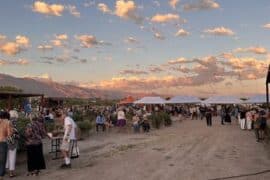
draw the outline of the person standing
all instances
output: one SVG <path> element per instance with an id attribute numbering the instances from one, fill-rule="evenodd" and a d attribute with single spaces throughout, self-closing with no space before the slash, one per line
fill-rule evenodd
<path id="1" fill-rule="evenodd" d="M 38 117 L 34 117 L 31 122 L 27 125 L 25 132 L 26 143 L 27 157 L 28 176 L 38 176 L 40 172 L 40 170 L 45 169 L 46 169 L 46 166 L 43 151 L 43 146 L 42 139 L 46 137 L 46 132 L 43 120 L 43 118 Z"/>
<path id="2" fill-rule="evenodd" d="M 212 126 L 212 112 L 210 108 L 207 108 L 206 111 L 205 115 L 207 123 L 207 126 Z"/>
<path id="3" fill-rule="evenodd" d="M 246 114 L 246 121 L 247 129 L 250 130 L 252 129 L 252 115 L 251 111 L 247 111 Z"/>
<path id="4" fill-rule="evenodd" d="M 103 127 L 102 128 L 103 133 L 105 130 L 105 119 L 104 115 L 100 112 L 96 118 L 96 132 L 100 131 L 99 130 L 99 126 Z"/>
<path id="5" fill-rule="evenodd" d="M 243 130 L 245 130 L 246 121 L 245 117 L 246 119 L 246 113 L 244 109 L 243 108 L 240 112 L 240 128 Z"/>
<path id="6" fill-rule="evenodd" d="M 124 127 L 126 124 L 125 113 L 122 109 L 122 108 L 118 111 L 117 116 L 117 126 L 120 127 Z"/>
<path id="7" fill-rule="evenodd" d="M 7 155 L 6 168 L 9 169 L 9 176 L 12 177 L 10 178 L 15 177 L 15 170 L 16 158 L 17 148 L 19 140 L 19 133 L 17 129 L 17 122 L 18 114 L 15 110 L 11 110 L 9 114 L 10 114 L 10 121 L 12 125 L 13 129 L 13 131 L 12 135 L 8 138 L 7 142 L 8 146 L 8 151 Z"/>
<path id="8" fill-rule="evenodd" d="M 6 112 L 0 112 L 0 180 L 2 180 L 5 174 L 5 170 L 7 154 L 8 149 L 7 144 L 7 138 L 11 136 L 13 132 L 11 123 L 8 120 L 8 116 L 10 115 Z"/>
<path id="9" fill-rule="evenodd" d="M 64 162 L 61 166 L 62 169 L 69 168 L 71 168 L 71 163 L 70 156 L 69 151 L 70 153 L 70 147 L 72 146 L 71 142 L 72 144 L 76 139 L 76 133 L 75 135 L 76 127 L 77 127 L 73 119 L 67 114 L 68 115 L 62 114 L 61 120 L 62 119 L 64 126 L 64 135 L 60 149 L 61 149 L 64 158 Z"/>

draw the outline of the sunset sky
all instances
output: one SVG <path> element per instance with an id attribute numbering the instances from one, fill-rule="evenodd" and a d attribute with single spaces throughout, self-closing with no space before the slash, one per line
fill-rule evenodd
<path id="1" fill-rule="evenodd" d="M 73 84 L 84 87 L 106 89 L 121 90 L 133 92 L 153 92 L 165 94 L 181 95 L 185 94 L 202 96 L 222 94 L 246 95 L 251 94 L 263 93 L 265 88 L 265 77 L 270 57 L 270 0 L 126 0 L 60 0 L 56 1 L 2 0 L 0 7 L 0 72 L 18 77 L 32 77 L 43 78 L 63 83 Z"/>

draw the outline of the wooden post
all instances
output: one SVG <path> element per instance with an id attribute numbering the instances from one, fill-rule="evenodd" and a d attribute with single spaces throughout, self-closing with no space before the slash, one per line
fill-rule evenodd
<path id="1" fill-rule="evenodd" d="M 267 109 L 269 109 L 269 85 L 267 81 L 266 86 L 266 97 L 267 105 Z"/>
<path id="2" fill-rule="evenodd" d="M 40 111 L 43 112 L 44 104 L 44 95 L 42 95 L 41 97 L 41 101 L 40 108 L 41 106 Z"/>
<path id="3" fill-rule="evenodd" d="M 12 99 L 11 94 L 9 94 L 8 99 L 8 108 L 7 106 L 8 111 L 11 110 L 11 105 L 12 101 L 11 103 Z"/>

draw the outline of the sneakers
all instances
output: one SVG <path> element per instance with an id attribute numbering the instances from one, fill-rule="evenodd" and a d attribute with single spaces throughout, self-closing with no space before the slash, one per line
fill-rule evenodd
<path id="1" fill-rule="evenodd" d="M 67 169 L 71 168 L 71 164 L 65 164 L 65 163 L 61 165 L 60 168 L 63 169 Z"/>

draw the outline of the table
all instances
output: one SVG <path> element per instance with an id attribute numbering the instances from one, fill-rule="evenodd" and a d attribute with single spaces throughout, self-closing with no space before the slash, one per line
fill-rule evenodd
<path id="1" fill-rule="evenodd" d="M 50 153 L 54 154 L 53 155 L 53 160 L 59 159 L 62 158 L 60 147 L 63 137 L 52 137 L 51 140 L 51 149 Z"/>

